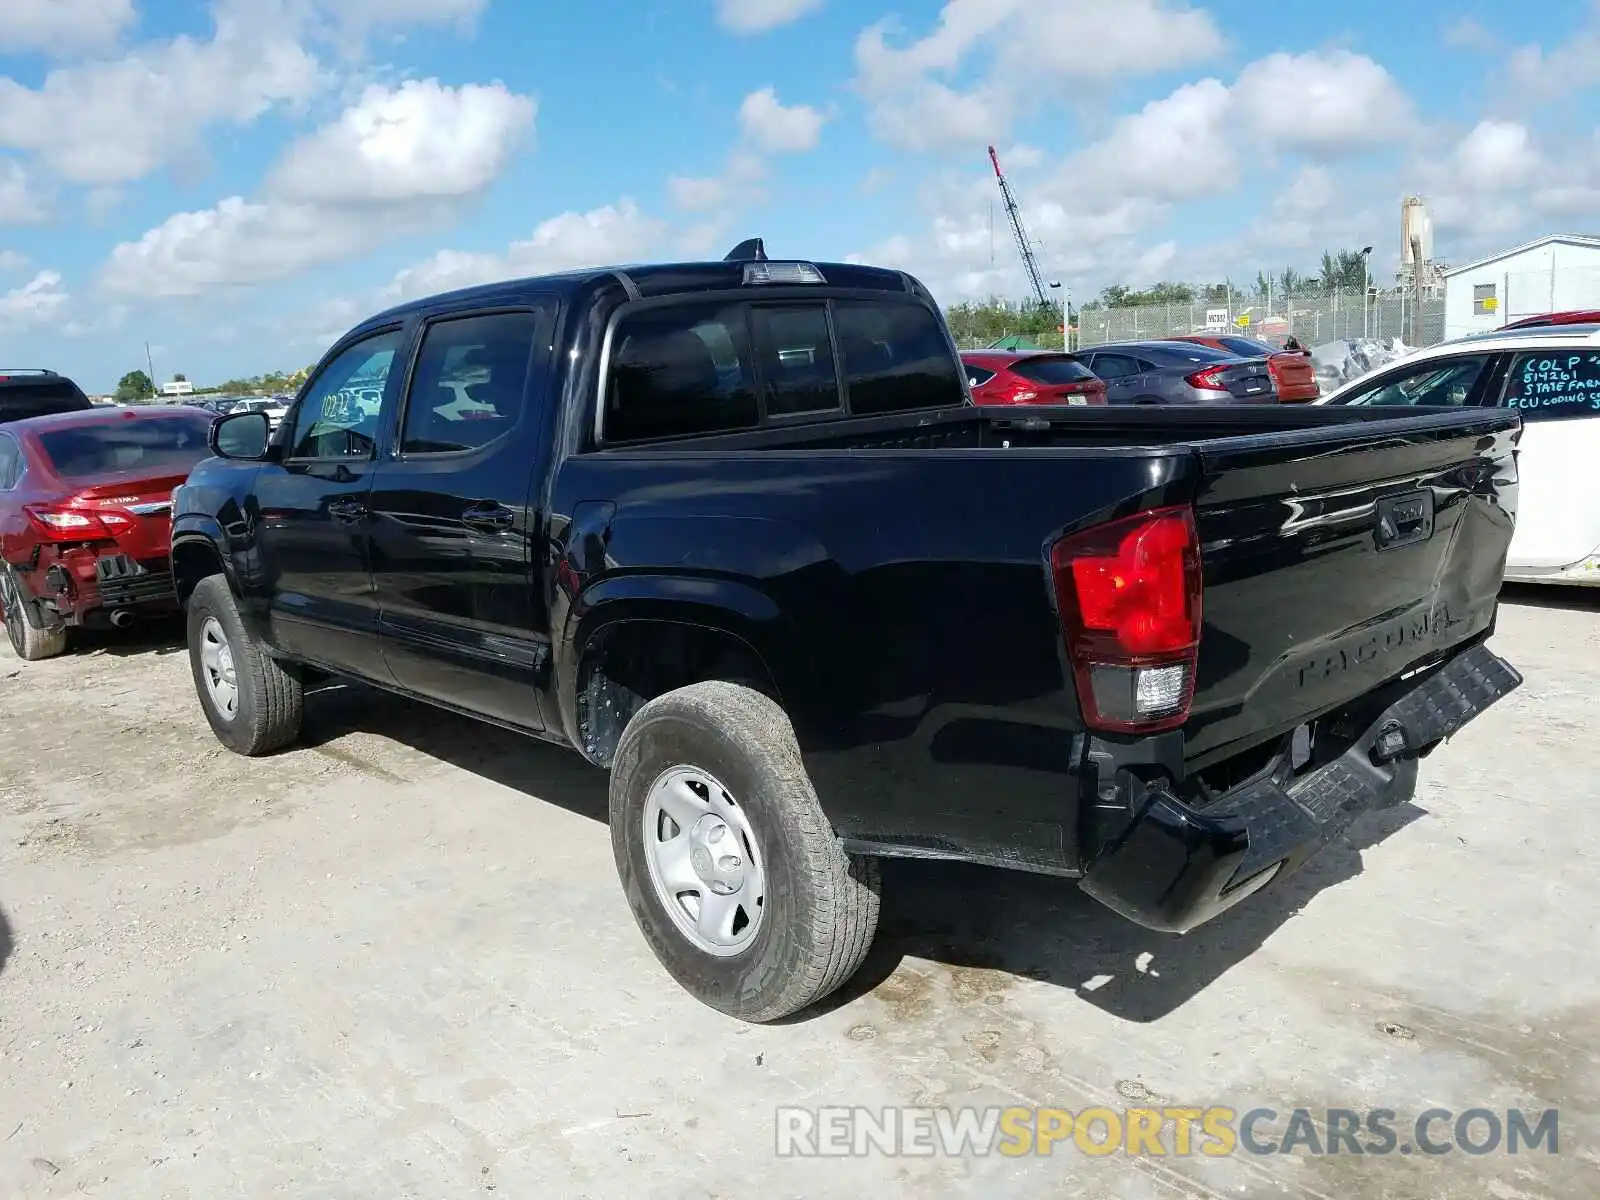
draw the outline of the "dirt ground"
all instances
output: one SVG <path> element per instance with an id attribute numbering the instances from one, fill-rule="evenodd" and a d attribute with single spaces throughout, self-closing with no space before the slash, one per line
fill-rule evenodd
<path id="1" fill-rule="evenodd" d="M 1495 646 L 1527 675 L 1526 685 L 1425 763 L 1416 803 L 1363 822 L 1298 875 L 1184 939 L 1146 933 L 1100 910 L 1064 881 L 933 864 L 890 864 L 882 935 L 863 975 L 829 1010 L 781 1027 L 742 1027 L 682 995 L 645 949 L 616 886 L 603 813 L 604 780 L 572 756 L 457 717 L 348 686 L 327 687 L 309 700 L 306 743 L 271 760 L 247 761 L 220 749 L 201 718 L 175 628 L 100 637 L 67 659 L 26 665 L 0 650 L 0 1196 L 383 1198 L 830 1196 L 834 1195 L 1364 1198 L 1593 1197 L 1600 1174 L 1600 780 L 1592 714 L 1600 689 L 1600 597 L 1509 592 Z M 775 1106 L 1020 1104 L 1125 1108 L 1131 1103 L 1371 1109 L 1559 1108 L 1559 1154 L 1090 1158 L 1067 1148 L 1048 1158 L 775 1158 Z"/>

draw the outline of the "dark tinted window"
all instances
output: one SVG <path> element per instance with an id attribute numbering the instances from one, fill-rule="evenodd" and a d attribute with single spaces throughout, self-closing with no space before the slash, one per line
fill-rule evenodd
<path id="1" fill-rule="evenodd" d="M 1600 417 L 1600 354 L 1563 351 L 1545 351 L 1521 354 L 1514 359 L 1507 375 L 1502 404 L 1519 410 L 1524 422 L 1574 419 L 1581 417 Z"/>
<path id="2" fill-rule="evenodd" d="M 968 363 L 964 365 L 964 371 L 971 387 L 981 387 L 994 377 L 995 372 L 987 368 Z"/>
<path id="3" fill-rule="evenodd" d="M 1247 338 L 1233 337 L 1223 337 L 1218 339 L 1224 348 L 1237 354 L 1247 357 L 1258 357 L 1271 355 L 1278 352 L 1275 348 L 1266 343 Z"/>
<path id="4" fill-rule="evenodd" d="M 76 386 L 66 379 L 19 382 L 15 376 L 9 379 L 0 378 L 0 421 L 10 421 L 61 412 L 86 410 L 93 406 Z"/>
<path id="5" fill-rule="evenodd" d="M 749 428 L 760 423 L 744 304 L 699 304 L 650 308 L 624 316 L 613 335 L 613 354 L 604 423 L 606 440 L 619 442 L 693 434 L 705 434 Z"/>
<path id="6" fill-rule="evenodd" d="M 1213 363 L 1236 360 L 1238 355 L 1234 352 L 1195 343 L 1171 343 L 1151 352 L 1162 358 L 1169 365 L 1180 365 L 1186 363 Z"/>
<path id="7" fill-rule="evenodd" d="M 835 305 L 836 332 L 844 369 L 851 413 L 859 415 L 964 405 L 967 399 L 959 364 L 948 342 L 942 322 L 930 311 L 915 304 L 875 301 L 838 301 Z"/>
<path id="8" fill-rule="evenodd" d="M 15 440 L 7 436 L 0 435 L 0 490 L 12 489 L 18 481 L 21 473 L 20 448 Z"/>
<path id="9" fill-rule="evenodd" d="M 828 328 L 826 306 L 819 304 L 789 306 L 757 306 L 750 311 L 751 335 L 759 367 L 765 411 L 770 416 L 827 411 L 840 407 L 838 381 Z"/>
<path id="10" fill-rule="evenodd" d="M 289 436 L 289 458 L 368 458 L 374 451 L 383 394 L 401 336 L 398 330 L 372 335 L 344 349 L 317 376 L 300 403 L 295 416 L 295 426 Z"/>
<path id="11" fill-rule="evenodd" d="M 430 324 L 424 336 L 405 409 L 401 451 L 408 454 L 460 451 L 479 448 L 517 426 L 526 402 L 530 356 L 545 318 L 535 311 L 477 315 Z"/>
<path id="12" fill-rule="evenodd" d="M 1467 402 L 1488 362 L 1487 354 L 1419 363 L 1395 373 L 1390 373 L 1341 402 L 1358 406 L 1436 406 L 1459 407 Z"/>
<path id="13" fill-rule="evenodd" d="M 99 424 L 38 432 L 39 443 L 56 474 L 67 478 L 127 472 L 155 475 L 184 472 L 209 454 L 207 436 L 212 420 L 198 414 L 124 419 Z"/>
<path id="14" fill-rule="evenodd" d="M 1095 378 L 1094 372 L 1077 359 L 1065 356 L 1031 358 L 1015 363 L 1011 368 L 1014 373 L 1033 382 L 1048 385 L 1057 385 L 1075 383 Z"/>
<path id="15" fill-rule="evenodd" d="M 1093 374 L 1104 380 L 1115 379 L 1138 374 L 1141 370 L 1139 362 L 1127 355 L 1109 354 L 1095 354 L 1092 360 Z"/>

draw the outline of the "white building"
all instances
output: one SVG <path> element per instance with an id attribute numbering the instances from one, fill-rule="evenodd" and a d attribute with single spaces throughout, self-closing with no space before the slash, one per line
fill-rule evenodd
<path id="1" fill-rule="evenodd" d="M 1554 234 L 1445 271 L 1445 338 L 1492 330 L 1516 319 L 1550 312 L 1600 307 L 1600 236 Z"/>

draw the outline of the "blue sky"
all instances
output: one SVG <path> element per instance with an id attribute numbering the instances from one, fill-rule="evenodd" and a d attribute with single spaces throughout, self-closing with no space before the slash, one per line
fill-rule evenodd
<path id="1" fill-rule="evenodd" d="M 501 0 L 6 0 L 0 3 L 0 365 L 50 365 L 104 391 L 152 350 L 159 379 L 180 371 L 200 383 L 307 364 L 347 325 L 392 300 L 468 283 L 602 262 L 713 256 L 755 233 L 779 256 L 865 259 L 913 269 L 945 300 L 1023 292 L 984 148 L 996 144 L 1052 275 L 1083 297 L 1110 283 L 1254 278 L 1257 269 L 1314 268 L 1322 250 L 1375 244 L 1374 274 L 1391 272 L 1398 258 L 1398 204 L 1408 191 L 1429 199 L 1438 257 L 1454 261 L 1546 231 L 1592 231 L 1600 204 L 1600 140 L 1591 113 L 1600 76 L 1600 4 L 1415 3 L 1403 21 L 1394 3 L 1288 4 L 1274 10 L 1173 0 L 889 0 L 615 0 L 602 6 Z"/>

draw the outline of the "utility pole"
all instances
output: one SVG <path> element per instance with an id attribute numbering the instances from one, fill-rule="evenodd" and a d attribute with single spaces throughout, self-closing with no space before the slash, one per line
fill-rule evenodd
<path id="1" fill-rule="evenodd" d="M 1370 295 L 1371 291 L 1370 258 L 1373 246 L 1369 245 L 1362 248 L 1360 252 L 1363 264 L 1363 339 L 1369 338 Z"/>
<path id="2" fill-rule="evenodd" d="M 158 390 L 157 388 L 155 375 L 149 342 L 146 340 L 144 344 L 146 348 L 148 375 L 153 390 Z"/>
<path id="3" fill-rule="evenodd" d="M 1407 340 L 1411 348 L 1420 345 L 1420 316 L 1424 276 L 1420 236 L 1412 236 L 1410 240 L 1412 253 L 1413 267 L 1412 275 L 1413 295 L 1410 316 L 1410 327 Z"/>

